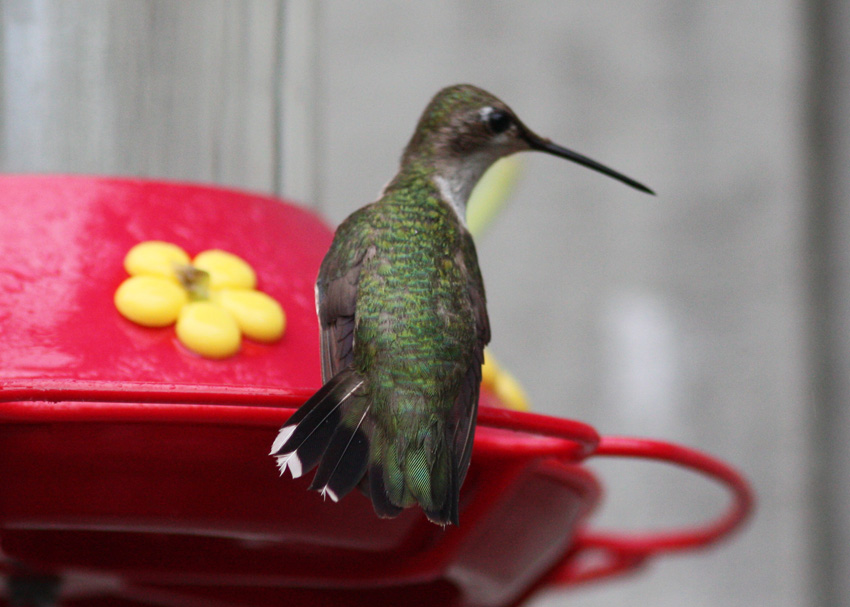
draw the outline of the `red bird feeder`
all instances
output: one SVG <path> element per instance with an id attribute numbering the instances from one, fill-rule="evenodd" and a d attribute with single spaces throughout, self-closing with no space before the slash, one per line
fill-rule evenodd
<path id="1" fill-rule="evenodd" d="M 0 369 L 0 463 L 5 475 L 0 491 L 0 572 L 6 579 L 6 604 L 52 595 L 65 607 L 323 604 L 501 606 L 518 605 L 539 588 L 574 583 L 628 571 L 657 555 L 704 546 L 729 534 L 747 517 L 752 505 L 751 492 L 739 473 L 707 455 L 663 442 L 600 436 L 583 423 L 504 409 L 492 393 L 483 392 L 472 462 L 461 496 L 461 526 L 443 529 L 428 522 L 418 509 L 408 509 L 394 520 L 377 519 L 367 498 L 355 492 L 337 504 L 306 490 L 309 479 L 279 478 L 269 447 L 283 421 L 320 386 L 320 360 L 312 284 L 333 233 L 311 213 L 271 198 L 215 188 L 145 181 L 67 177 L 2 177 L 0 185 Z M 244 340 L 238 353 L 222 360 L 203 358 L 179 343 L 173 327 L 151 328 L 132 323 L 117 312 L 112 296 L 127 275 L 121 260 L 134 245 L 147 240 L 164 240 L 192 253 L 219 248 L 245 259 L 257 273 L 257 288 L 278 301 L 287 315 L 286 332 L 275 344 Z M 601 484 L 582 462 L 594 456 L 638 457 L 676 464 L 718 481 L 732 492 L 731 506 L 719 519 L 699 527 L 637 537 L 593 531 L 589 516 L 601 498 Z"/>

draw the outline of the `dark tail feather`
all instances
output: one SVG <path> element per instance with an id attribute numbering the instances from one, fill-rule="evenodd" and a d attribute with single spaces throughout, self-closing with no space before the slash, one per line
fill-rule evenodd
<path id="1" fill-rule="evenodd" d="M 348 367 L 336 375 L 296 411 L 281 429 L 272 446 L 270 455 L 276 456 L 281 475 L 288 467 L 294 479 L 298 478 L 316 466 L 329 444 L 343 416 L 346 403 L 352 401 L 354 394 L 364 381 L 352 370 Z"/>
<path id="2" fill-rule="evenodd" d="M 449 468 L 450 477 L 448 490 L 444 497 L 443 505 L 439 509 L 431 510 L 423 509 L 428 519 L 434 523 L 444 526 L 448 524 L 459 525 L 459 490 L 458 475 L 456 470 L 454 464 L 450 463 Z"/>
<path id="3" fill-rule="evenodd" d="M 368 485 L 363 487 L 364 492 L 370 497 L 376 514 L 382 518 L 392 518 L 398 516 L 404 508 L 392 501 L 385 483 L 384 467 L 386 438 L 381 428 L 376 426 L 373 430 L 371 449 L 372 453 L 368 474 Z"/>
<path id="4" fill-rule="evenodd" d="M 422 431 L 412 440 L 408 437 L 385 437 L 380 427 L 374 427 L 371 447 L 372 451 L 368 475 L 368 494 L 372 500 L 375 511 L 380 517 L 387 518 L 395 517 L 405 508 L 418 503 L 429 520 L 439 525 L 458 524 L 458 508 L 459 478 L 456 459 L 447 446 L 447 440 L 438 438 L 443 430 L 432 427 Z"/>
<path id="5" fill-rule="evenodd" d="M 322 457 L 321 462 L 309 489 L 319 490 L 323 496 L 329 496 L 333 501 L 337 501 L 348 493 L 360 482 L 367 470 L 369 455 L 369 440 L 371 420 L 368 420 L 369 406 L 362 404 L 346 414 L 344 421 L 338 425 Z"/>
<path id="6" fill-rule="evenodd" d="M 380 518 L 393 518 L 397 516 L 402 512 L 403 508 L 392 503 L 389 498 L 383 479 L 383 471 L 381 467 L 377 465 L 372 465 L 369 470 L 369 495 L 372 501 L 375 512 Z"/>
<path id="7" fill-rule="evenodd" d="M 430 500 L 420 498 L 416 499 L 422 506 L 424 512 L 429 520 L 440 525 L 454 524 L 458 526 L 459 520 L 458 504 L 459 500 L 459 488 L 457 464 L 453 455 L 444 443 L 438 449 L 429 472 L 430 478 Z"/>

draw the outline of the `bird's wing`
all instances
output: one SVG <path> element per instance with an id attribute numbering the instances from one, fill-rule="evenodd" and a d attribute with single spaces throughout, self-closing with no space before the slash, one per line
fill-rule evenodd
<path id="1" fill-rule="evenodd" d="M 322 367 L 323 382 L 327 382 L 341 370 L 353 362 L 353 352 L 357 287 L 362 266 L 365 259 L 374 254 L 374 249 L 356 227 L 356 223 L 349 218 L 339 226 L 330 249 L 323 261 L 316 284 L 316 301 L 321 337 Z"/>
<path id="2" fill-rule="evenodd" d="M 466 233 L 462 241 L 460 256 L 467 269 L 468 282 L 467 286 L 475 321 L 476 336 L 472 361 L 466 372 L 462 387 L 454 403 L 450 427 L 454 426 L 453 444 L 457 467 L 457 481 L 458 489 L 462 484 L 470 462 L 481 379 L 481 369 L 484 359 L 484 348 L 490 340 L 490 326 L 486 306 L 486 300 L 483 281 L 479 268 L 474 244 L 470 235 Z"/>

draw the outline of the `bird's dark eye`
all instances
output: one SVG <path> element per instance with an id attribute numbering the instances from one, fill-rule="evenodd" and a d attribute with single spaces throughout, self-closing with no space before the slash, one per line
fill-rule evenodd
<path id="1" fill-rule="evenodd" d="M 487 115 L 486 120 L 488 126 L 492 133 L 497 134 L 505 132 L 512 125 L 512 118 L 508 113 L 498 110 L 493 110 Z"/>

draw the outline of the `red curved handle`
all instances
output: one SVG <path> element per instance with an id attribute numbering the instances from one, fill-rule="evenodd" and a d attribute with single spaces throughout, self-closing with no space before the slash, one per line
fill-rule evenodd
<path id="1" fill-rule="evenodd" d="M 751 513 L 754 505 L 753 493 L 747 481 L 735 470 L 721 461 L 695 450 L 662 441 L 615 436 L 602 438 L 594 454 L 598 456 L 630 457 L 654 460 L 681 466 L 702 474 L 721 483 L 732 493 L 732 503 L 721 516 L 700 526 L 643 534 L 626 534 L 611 532 L 585 531 L 579 534 L 572 549 L 549 577 L 548 583 L 558 585 L 573 584 L 636 570 L 655 554 L 700 548 L 724 538 L 741 526 Z"/>

